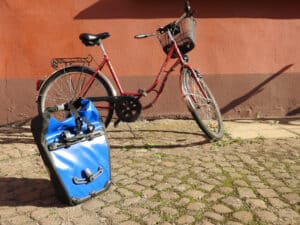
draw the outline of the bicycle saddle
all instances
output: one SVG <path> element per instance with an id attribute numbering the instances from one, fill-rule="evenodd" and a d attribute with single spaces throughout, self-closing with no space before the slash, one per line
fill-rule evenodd
<path id="1" fill-rule="evenodd" d="M 102 40 L 107 38 L 111 36 L 110 35 L 108 32 L 104 32 L 104 33 L 95 34 L 85 33 L 80 34 L 79 39 L 80 37 L 80 39 L 86 46 L 90 46 L 99 45 L 99 41 L 100 39 Z"/>

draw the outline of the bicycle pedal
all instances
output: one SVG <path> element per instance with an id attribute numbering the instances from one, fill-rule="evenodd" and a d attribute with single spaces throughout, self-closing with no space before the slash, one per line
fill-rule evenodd
<path id="1" fill-rule="evenodd" d="M 138 92 L 140 95 L 146 97 L 147 96 L 147 92 L 144 90 L 143 89 L 139 89 Z"/>

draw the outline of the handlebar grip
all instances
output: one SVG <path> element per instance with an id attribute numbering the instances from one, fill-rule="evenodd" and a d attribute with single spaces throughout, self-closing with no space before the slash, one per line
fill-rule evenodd
<path id="1" fill-rule="evenodd" d="M 134 38 L 139 39 L 145 38 L 157 35 L 154 33 L 150 33 L 148 34 L 139 34 L 134 36 Z"/>
<path id="2" fill-rule="evenodd" d="M 149 36 L 146 34 L 137 34 L 139 35 L 135 35 L 134 38 L 139 39 L 146 38 Z"/>

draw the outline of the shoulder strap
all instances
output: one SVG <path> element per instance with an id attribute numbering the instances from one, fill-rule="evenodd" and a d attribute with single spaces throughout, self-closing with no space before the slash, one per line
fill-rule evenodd
<path id="1" fill-rule="evenodd" d="M 77 101 L 73 102 L 73 101 L 69 103 L 68 104 L 67 106 L 68 108 L 74 116 L 75 117 L 76 129 L 76 134 L 77 136 L 80 132 L 82 127 L 82 122 L 79 115 L 77 110 L 76 109 L 74 105 Z"/>
<path id="2" fill-rule="evenodd" d="M 68 108 L 74 116 L 75 117 L 76 127 L 76 134 L 77 136 L 80 132 L 84 121 L 87 125 L 88 132 L 93 132 L 95 128 L 85 117 L 80 117 L 80 116 L 77 110 L 81 105 L 81 99 L 78 99 L 78 100 L 68 103 Z"/>

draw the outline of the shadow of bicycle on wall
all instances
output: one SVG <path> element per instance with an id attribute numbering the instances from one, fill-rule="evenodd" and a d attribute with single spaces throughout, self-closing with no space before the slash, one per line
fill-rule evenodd
<path id="1" fill-rule="evenodd" d="M 233 100 L 226 105 L 220 109 L 222 114 L 225 114 L 233 109 L 238 106 L 252 98 L 256 95 L 263 91 L 266 86 L 272 81 L 277 78 L 281 76 L 293 66 L 295 64 L 290 64 L 285 66 L 275 73 L 270 76 L 255 87 L 253 88 L 243 95 Z"/>
<path id="2" fill-rule="evenodd" d="M 287 19 L 300 18 L 299 10 L 300 6 L 300 1 L 294 1 L 258 0 L 246 1 L 224 0 L 223 1 L 215 0 L 205 1 L 207 0 L 190 0 L 191 5 L 195 12 L 195 16 L 201 18 L 258 18 Z M 183 8 L 183 0 L 114 0 L 113 2 L 110 0 L 100 0 L 85 8 L 78 12 L 74 19 L 82 20 L 83 19 L 98 19 L 135 18 L 139 19 L 160 18 L 173 18 L 178 17 Z"/>

